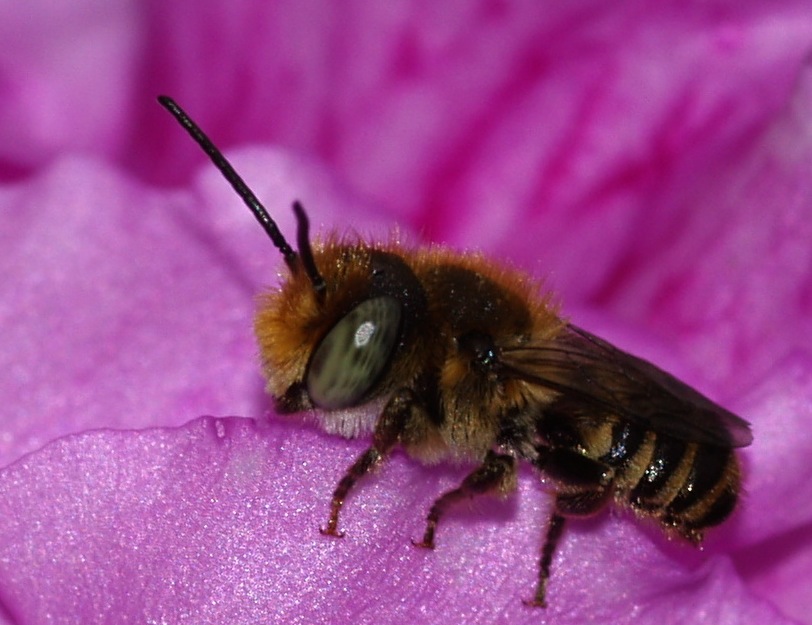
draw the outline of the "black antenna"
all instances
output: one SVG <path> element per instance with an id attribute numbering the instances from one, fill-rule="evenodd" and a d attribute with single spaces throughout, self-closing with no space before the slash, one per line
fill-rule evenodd
<path id="1" fill-rule="evenodd" d="M 312 284 L 317 297 L 321 298 L 326 290 L 326 284 L 323 278 L 318 271 L 313 256 L 309 238 L 309 221 L 302 205 L 297 199 L 293 204 L 293 210 L 297 220 L 297 245 L 302 265 Z"/>
<path id="2" fill-rule="evenodd" d="M 264 207 L 233 167 L 208 137 L 175 101 L 166 96 L 159 96 L 158 100 L 176 119 L 199 145 L 241 198 L 282 254 L 287 265 L 292 271 L 297 268 L 299 256 L 289 245 Z M 325 287 L 324 281 L 316 269 L 309 243 L 306 239 L 304 248 L 301 239 L 302 230 L 307 237 L 308 221 L 301 207 L 297 202 L 294 207 L 299 225 L 299 248 L 304 251 L 304 267 L 317 293 L 323 292 Z"/>

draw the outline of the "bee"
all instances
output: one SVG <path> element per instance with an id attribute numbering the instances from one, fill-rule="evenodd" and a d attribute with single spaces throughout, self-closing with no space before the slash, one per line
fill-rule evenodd
<path id="1" fill-rule="evenodd" d="M 356 483 L 387 458 L 397 445 L 421 462 L 456 461 L 476 465 L 459 486 L 440 495 L 428 511 L 423 538 L 414 545 L 432 549 L 439 520 L 456 503 L 486 493 L 508 494 L 516 487 L 518 462 L 527 461 L 544 476 L 554 498 L 541 551 L 535 593 L 528 605 L 545 606 L 552 561 L 567 518 L 590 517 L 613 503 L 657 524 L 666 532 L 699 546 L 705 529 L 722 523 L 735 508 L 742 478 L 735 450 L 752 442 L 749 424 L 653 364 L 625 352 L 561 317 L 551 298 L 530 277 L 475 254 L 462 254 L 443 248 L 410 249 L 394 241 L 380 245 L 332 234 L 311 244 L 308 218 L 300 202 L 294 202 L 297 251 L 287 242 L 264 207 L 207 136 L 172 99 L 163 96 L 159 100 L 209 156 L 261 224 L 286 263 L 289 274 L 278 289 L 263 295 L 254 323 L 268 388 L 280 413 L 313 412 L 324 431 L 348 437 L 371 435 L 371 444 L 346 471 L 334 490 L 323 534 L 340 537 L 339 520 L 344 503 Z"/>

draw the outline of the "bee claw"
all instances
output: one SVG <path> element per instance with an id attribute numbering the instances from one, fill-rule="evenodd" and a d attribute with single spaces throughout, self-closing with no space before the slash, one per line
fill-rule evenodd
<path id="1" fill-rule="evenodd" d="M 547 604 L 545 599 L 534 598 L 530 600 L 524 599 L 522 601 L 523 605 L 529 608 L 546 608 Z"/>
<path id="2" fill-rule="evenodd" d="M 424 540 L 418 541 L 411 539 L 411 542 L 414 547 L 427 549 L 432 550 L 434 549 L 434 544 L 433 540 L 429 541 Z"/>
<path id="3" fill-rule="evenodd" d="M 322 535 L 335 537 L 336 538 L 344 538 L 345 532 L 337 530 L 338 529 L 329 525 L 327 528 L 319 527 L 319 531 Z"/>

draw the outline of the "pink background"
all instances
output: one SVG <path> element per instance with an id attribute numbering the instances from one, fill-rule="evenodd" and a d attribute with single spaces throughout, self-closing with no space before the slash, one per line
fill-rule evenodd
<path id="1" fill-rule="evenodd" d="M 812 72 L 812 6 L 802 1 L 605 2 L 258 2 L 81 0 L 67 4 L 33 0 L 0 6 L 0 500 L 0 623 L 64 623 L 812 623 L 812 462 Z M 696 553 L 620 512 L 569 527 L 555 561 L 547 611 L 528 610 L 548 500 L 531 470 L 522 470 L 519 493 L 507 501 L 486 499 L 454 512 L 440 528 L 434 553 L 412 549 L 430 502 L 464 475 L 466 467 L 423 467 L 400 453 L 348 501 L 341 542 L 319 536 L 334 484 L 366 442 L 330 438 L 298 420 L 276 418 L 264 393 L 251 326 L 255 296 L 284 270 L 277 254 L 215 170 L 154 99 L 160 92 L 174 96 L 216 140 L 292 237 L 291 200 L 302 199 L 317 227 L 384 237 L 395 225 L 414 239 L 478 249 L 544 279 L 575 322 L 667 368 L 752 422 L 756 442 L 743 452 L 747 493 L 737 514 Z"/>

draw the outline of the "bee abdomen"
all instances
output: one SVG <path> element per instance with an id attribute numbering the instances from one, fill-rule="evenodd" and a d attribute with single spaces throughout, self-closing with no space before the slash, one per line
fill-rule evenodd
<path id="1" fill-rule="evenodd" d="M 732 449 L 707 446 L 647 432 L 636 453 L 628 457 L 625 464 L 618 467 L 618 496 L 639 513 L 656 518 L 665 526 L 674 530 L 693 542 L 701 542 L 703 529 L 717 525 L 730 515 L 736 504 L 740 477 L 737 460 Z M 644 470 L 639 470 L 644 461 Z"/>
<path id="2" fill-rule="evenodd" d="M 663 523 L 674 528 L 687 538 L 697 542 L 701 539 L 701 530 L 720 524 L 731 514 L 737 502 L 740 480 L 740 473 L 737 459 L 732 449 L 707 446 L 699 446 L 689 474 L 685 480 L 677 496 L 663 512 L 662 517 Z"/>
<path id="3" fill-rule="evenodd" d="M 627 499 L 629 492 L 643 480 L 654 459 L 656 448 L 656 437 L 653 432 L 647 431 L 639 426 L 626 422 L 618 422 L 612 427 L 611 436 L 611 446 L 597 459 L 615 469 L 616 475 L 616 489 L 621 500 Z"/>
<path id="4" fill-rule="evenodd" d="M 611 443 L 597 459 L 616 470 L 616 496 L 619 501 L 644 515 L 656 518 L 667 527 L 675 530 L 690 540 L 697 542 L 701 540 L 703 529 L 719 524 L 729 516 L 736 504 L 740 477 L 737 461 L 732 449 L 702 445 L 649 431 L 635 424 L 620 421 L 612 426 Z"/>
<path id="5" fill-rule="evenodd" d="M 688 443 L 671 437 L 654 435 L 653 449 L 648 464 L 637 482 L 629 493 L 628 498 L 632 506 L 642 511 L 655 511 L 669 505 L 678 495 L 691 471 L 696 452 L 697 444 Z"/>

